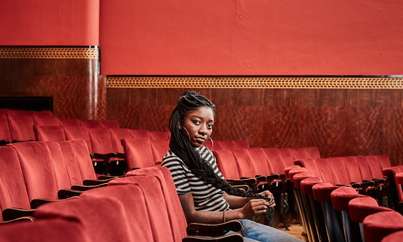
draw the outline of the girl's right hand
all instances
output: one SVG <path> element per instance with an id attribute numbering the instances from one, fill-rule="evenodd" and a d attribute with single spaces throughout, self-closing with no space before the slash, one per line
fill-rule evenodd
<path id="1" fill-rule="evenodd" d="M 265 214 L 269 205 L 270 205 L 267 200 L 261 199 L 251 199 L 241 208 L 241 212 L 244 218 L 248 218 L 261 214 Z"/>

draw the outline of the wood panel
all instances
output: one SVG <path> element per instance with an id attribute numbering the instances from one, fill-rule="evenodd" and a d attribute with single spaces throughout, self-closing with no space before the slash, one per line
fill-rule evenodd
<path id="1" fill-rule="evenodd" d="M 394 164 L 403 164 L 403 99 L 401 90 L 368 89 L 364 90 L 351 90 L 343 89 L 337 90 L 315 89 L 196 89 L 201 93 L 212 99 L 217 107 L 216 123 L 213 139 L 247 139 L 252 146 L 287 147 L 318 146 L 323 156 L 382 154 L 389 154 Z M 107 94 L 107 112 L 108 118 L 118 119 L 122 127 L 141 128 L 153 130 L 167 130 L 169 116 L 178 98 L 186 89 L 168 89 L 154 88 L 146 89 L 124 88 L 119 89 L 109 88 Z"/>
<path id="2" fill-rule="evenodd" d="M 88 119 L 94 119 L 97 117 L 98 93 L 98 64 L 97 50 L 93 48 L 33 48 L 14 47 L 10 48 L 0 48 L 0 96 L 47 96 L 53 98 L 54 108 L 55 114 L 61 117 Z"/>

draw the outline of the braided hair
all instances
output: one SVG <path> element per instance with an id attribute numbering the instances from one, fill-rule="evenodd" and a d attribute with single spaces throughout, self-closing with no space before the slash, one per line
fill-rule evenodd
<path id="1" fill-rule="evenodd" d="M 205 97 L 193 91 L 184 92 L 184 95 L 180 97 L 175 108 L 171 114 L 169 126 L 171 134 L 170 142 L 169 146 L 171 151 L 179 157 L 191 171 L 195 175 L 208 184 L 210 184 L 217 188 L 222 190 L 229 194 L 238 196 L 249 197 L 262 197 L 259 195 L 251 192 L 247 192 L 233 187 L 231 185 L 216 174 L 211 166 L 204 160 L 202 158 L 195 148 L 191 143 L 189 135 L 183 128 L 184 120 L 187 113 L 201 107 L 210 107 L 215 113 L 215 105 Z"/>

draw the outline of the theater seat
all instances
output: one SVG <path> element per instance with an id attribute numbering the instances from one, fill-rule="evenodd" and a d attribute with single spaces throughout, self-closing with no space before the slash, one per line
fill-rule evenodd
<path id="1" fill-rule="evenodd" d="M 7 115 L 6 110 L 2 109 L 0 109 L 0 145 L 3 145 L 8 143 L 12 140 L 9 127 Z"/>
<path id="2" fill-rule="evenodd" d="M 75 221 L 71 219 L 53 218 L 55 219 L 48 219 L 38 220 L 34 222 L 30 223 L 18 223 L 4 224 L 0 226 L 0 242 L 53 242 L 57 241 L 62 242 L 92 242 L 84 230 L 82 225 L 79 221 Z"/>
<path id="3" fill-rule="evenodd" d="M 143 168 L 150 167 L 154 166 L 156 162 L 154 158 L 153 149 L 152 151 L 151 143 L 148 137 L 141 137 L 137 136 L 136 138 L 125 138 L 122 142 L 124 149 L 129 170 Z"/>
<path id="4" fill-rule="evenodd" d="M 395 232 L 389 235 L 388 235 L 382 239 L 382 242 L 401 242 L 403 237 L 403 231 L 398 231 L 400 232 Z"/>
<path id="5" fill-rule="evenodd" d="M 32 113 L 33 115 L 34 125 L 39 126 L 61 126 L 62 124 L 61 122 L 52 112 L 48 111 L 38 111 Z"/>
<path id="6" fill-rule="evenodd" d="M 66 137 L 64 129 L 62 126 L 38 126 L 36 124 L 34 128 L 35 132 L 36 140 L 39 141 L 62 141 L 66 140 Z"/>
<path id="7" fill-rule="evenodd" d="M 403 230 L 403 216 L 395 211 L 384 211 L 386 212 L 381 212 L 370 215 L 365 218 L 363 222 L 364 228 L 365 242 L 380 242 L 386 236 L 390 234 L 398 231 Z"/>
<path id="8" fill-rule="evenodd" d="M 34 127 L 33 112 L 29 111 L 15 110 L 8 110 L 7 112 L 11 137 L 13 142 L 31 141 L 35 141 Z"/>

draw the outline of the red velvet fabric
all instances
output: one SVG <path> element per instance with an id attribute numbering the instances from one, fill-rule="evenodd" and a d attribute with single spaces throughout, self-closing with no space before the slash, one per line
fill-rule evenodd
<path id="1" fill-rule="evenodd" d="M 283 160 L 280 153 L 280 149 L 274 148 L 263 148 L 267 156 L 269 161 L 269 165 L 274 174 L 283 174 L 286 167 L 286 166 L 283 162 Z"/>
<path id="2" fill-rule="evenodd" d="M 128 165 L 128 169 L 133 169 L 149 167 L 154 166 L 156 162 L 154 156 L 151 145 L 150 139 L 147 137 L 138 137 L 136 138 L 125 138 L 122 142 L 126 156 L 126 158 Z"/>
<path id="3" fill-rule="evenodd" d="M 12 207 L 16 207 L 28 209 L 30 207 L 29 203 L 30 201 L 25 183 L 18 156 L 16 152 L 12 147 L 5 146 L 0 148 L 0 209 L 2 210 L 6 208 Z M 1 212 L 0 215 L 1 218 Z"/>
<path id="4" fill-rule="evenodd" d="M 370 215 L 365 218 L 363 222 L 364 226 L 364 236 L 366 242 L 380 242 L 386 236 L 392 233 L 403 229 L 403 216 L 397 212 L 393 211 L 384 211 L 386 212 L 381 212 Z"/>
<path id="5" fill-rule="evenodd" d="M 66 136 L 64 130 L 65 129 L 61 126 L 38 126 L 36 125 L 34 129 L 35 130 L 36 140 L 41 141 L 64 141 L 66 140 Z"/>
<path id="6" fill-rule="evenodd" d="M 175 241 L 180 242 L 186 235 L 187 222 L 182 208 L 180 203 L 179 198 L 176 193 L 176 188 L 169 170 L 163 167 L 156 166 L 152 167 L 130 171 L 126 175 L 142 175 L 153 176 L 157 178 L 160 182 L 165 197 L 170 199 L 166 199 L 168 212 L 170 217 L 171 223 L 171 228 L 174 233 L 175 237 Z"/>
<path id="7" fill-rule="evenodd" d="M 28 111 L 12 110 L 8 110 L 7 113 L 9 122 L 9 126 L 11 135 L 13 141 L 31 141 L 35 140 L 35 136 L 33 126 L 34 128 L 33 113 L 34 112 Z"/>
<path id="8" fill-rule="evenodd" d="M 92 180 L 96 179 L 96 175 L 92 163 L 89 150 L 87 145 L 85 141 L 83 140 L 72 140 L 74 141 L 69 141 L 75 156 L 75 160 L 78 164 L 79 165 L 83 181 L 84 180 L 88 179 Z"/>
<path id="9" fill-rule="evenodd" d="M 398 231 L 400 232 L 395 232 L 388 235 L 382 239 L 382 242 L 401 242 L 403 237 L 403 231 Z"/>
<path id="10" fill-rule="evenodd" d="M 128 223 L 128 231 L 132 236 L 132 241 L 138 237 L 140 237 L 140 241 L 144 241 L 145 238 L 153 239 L 149 241 L 165 241 L 160 239 L 161 234 L 154 234 L 155 227 L 154 220 L 159 218 L 158 214 L 162 209 L 162 200 L 157 199 L 149 203 L 150 197 L 146 197 L 156 192 L 153 191 L 145 191 L 141 186 L 134 182 L 133 183 L 127 182 L 119 182 L 114 180 L 121 180 L 119 179 L 128 180 L 125 178 L 120 178 L 113 180 L 108 186 L 97 189 L 89 190 L 80 195 L 84 197 L 107 198 L 112 198 L 118 202 L 125 212 L 125 216 Z M 166 221 L 164 217 L 159 220 L 160 231 L 164 231 L 168 228 L 169 230 L 169 221 Z M 158 203 L 160 205 L 158 209 L 151 206 Z M 167 234 L 166 238 L 172 241 L 172 237 Z M 166 212 L 160 215 L 165 216 Z M 157 216 L 157 218 L 153 217 L 151 216 Z M 157 209 L 155 210 L 150 212 L 153 209 Z M 153 189 L 151 186 L 149 189 Z M 167 224 L 163 224 L 164 221 Z"/>
<path id="11" fill-rule="evenodd" d="M 153 240 L 149 225 L 149 221 L 144 204 L 144 198 L 141 192 L 133 186 L 127 187 L 119 187 L 117 190 L 125 195 L 117 196 L 102 197 L 82 196 L 43 205 L 36 210 L 34 216 L 40 218 L 58 217 L 67 218 L 74 218 L 80 221 L 83 225 L 84 229 L 92 241 L 103 242 L 148 242 Z M 131 201 L 132 210 L 126 210 L 124 205 L 127 201 Z"/>
<path id="12" fill-rule="evenodd" d="M 255 166 L 248 153 L 248 149 L 246 148 L 235 148 L 237 149 L 232 149 L 233 154 L 237 163 L 240 176 L 241 177 L 254 178 L 257 174 Z"/>
<path id="13" fill-rule="evenodd" d="M 69 219 L 55 218 L 53 219 L 48 219 L 38 220 L 34 222 L 17 223 L 3 224 L 0 227 L 0 242 L 53 242 L 57 241 L 62 242 L 92 242 L 89 238 L 80 222 Z"/>
<path id="14" fill-rule="evenodd" d="M 75 119 L 70 119 L 68 120 L 62 120 L 67 140 L 70 140 L 81 139 L 85 140 L 87 144 L 90 151 L 91 152 L 92 152 L 92 148 L 91 141 L 88 128 L 79 120 Z"/>
<path id="15" fill-rule="evenodd" d="M 164 196 L 159 180 L 155 177 L 149 176 L 126 176 L 128 177 L 114 179 L 110 184 L 135 184 L 139 186 L 143 191 L 147 206 L 147 209 L 149 216 L 154 237 L 154 241 L 159 242 L 170 242 L 174 240 L 174 235 L 170 224 L 171 222 L 169 217 L 167 208 L 165 200 L 170 198 Z"/>
<path id="16" fill-rule="evenodd" d="M 83 177 L 80 166 L 76 158 L 76 156 L 70 141 L 66 141 L 64 142 L 59 142 L 61 149 L 63 153 L 65 164 L 66 165 L 68 174 L 70 178 L 70 183 L 73 184 L 81 184 L 83 180 Z"/>
<path id="17" fill-rule="evenodd" d="M 231 150 L 227 149 L 215 149 L 214 152 L 216 159 L 217 165 L 220 170 L 225 178 L 226 179 L 233 179 L 237 180 L 240 179 L 240 172 L 235 158 Z"/>
<path id="18" fill-rule="evenodd" d="M 100 120 L 99 122 L 101 123 L 103 127 L 108 128 L 118 128 L 120 127 L 119 122 L 118 120 Z"/>
<path id="19" fill-rule="evenodd" d="M 0 109 L 0 141 L 12 142 L 11 141 L 11 135 L 9 127 L 7 115 L 6 110 Z"/>
<path id="20" fill-rule="evenodd" d="M 169 132 L 165 132 L 153 131 L 148 133 L 150 134 L 149 135 L 153 153 L 154 157 L 154 159 L 157 163 L 161 163 L 163 157 L 169 149 L 170 136 Z"/>
<path id="21" fill-rule="evenodd" d="M 350 187 L 340 187 L 332 191 L 330 195 L 333 208 L 339 211 L 344 210 L 348 211 L 348 204 L 351 199 L 362 196 L 354 188 Z"/>
<path id="22" fill-rule="evenodd" d="M 251 158 L 254 163 L 254 167 L 255 165 L 257 175 L 268 176 L 268 175 L 272 175 L 272 172 L 270 167 L 268 163 L 269 163 L 268 159 L 263 149 L 264 148 L 249 148 L 249 154 Z"/>
<path id="23" fill-rule="evenodd" d="M 112 134 L 109 130 L 102 127 L 98 127 L 100 128 L 89 128 L 90 140 L 91 140 L 92 152 L 95 153 L 102 154 L 106 154 L 118 152 L 118 150 L 115 150 L 116 145 L 113 144 Z M 123 150 L 119 150 L 121 154 L 121 152 Z"/>
<path id="24" fill-rule="evenodd" d="M 43 142 L 22 142 L 20 143 L 16 143 L 11 145 L 17 152 L 20 162 L 25 181 L 27 188 L 28 194 L 30 199 L 48 199 L 53 200 L 57 199 L 57 194 L 58 188 L 56 176 L 54 167 L 50 159 L 49 151 Z"/>
<path id="25" fill-rule="evenodd" d="M 303 179 L 300 183 L 300 188 L 301 192 L 302 192 L 312 197 L 313 195 L 312 187 L 316 184 L 324 182 L 319 178 L 317 177 L 311 177 L 309 178 Z"/>
<path id="26" fill-rule="evenodd" d="M 358 222 L 362 222 L 365 218 L 367 216 L 371 214 L 383 211 L 390 211 L 391 209 L 384 207 L 380 207 L 377 202 L 376 200 L 371 197 L 367 196 L 363 196 L 365 197 L 361 197 L 355 198 L 349 201 L 348 208 L 349 215 L 352 221 Z"/>
<path id="27" fill-rule="evenodd" d="M 307 178 L 310 178 L 315 176 L 311 174 L 313 173 L 307 172 L 309 171 L 305 171 L 303 172 L 297 173 L 294 175 L 293 175 L 291 179 L 292 179 L 293 184 L 294 188 L 299 189 L 300 187 L 300 185 L 301 181 Z"/>
<path id="28" fill-rule="evenodd" d="M 312 189 L 313 193 L 313 198 L 318 201 L 321 202 L 326 202 L 324 201 L 330 200 L 330 195 L 333 190 L 337 189 L 337 187 L 330 183 L 323 182 L 325 183 L 320 183 L 313 185 Z"/>
<path id="29" fill-rule="evenodd" d="M 62 124 L 62 123 L 52 112 L 46 111 L 40 111 L 36 112 L 33 112 L 33 114 L 34 124 L 38 126 L 61 126 Z"/>
<path id="30" fill-rule="evenodd" d="M 45 144 L 49 152 L 50 157 L 50 161 L 51 161 L 55 170 L 55 172 L 57 183 L 58 190 L 65 189 L 70 189 L 70 187 L 75 184 L 71 184 L 71 179 L 69 173 L 64 154 L 60 145 L 58 142 L 46 142 Z"/>

